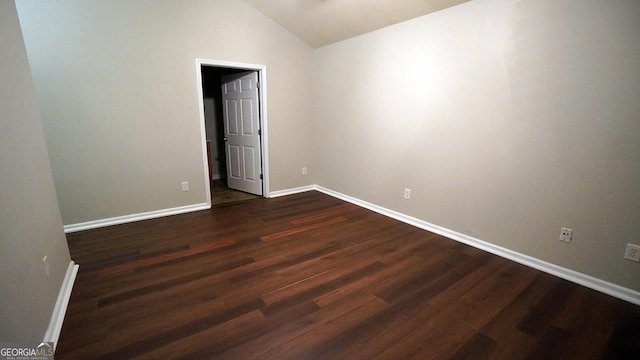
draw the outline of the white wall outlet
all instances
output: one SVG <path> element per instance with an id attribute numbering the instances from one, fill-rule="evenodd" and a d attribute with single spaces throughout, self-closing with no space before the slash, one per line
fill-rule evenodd
<path id="1" fill-rule="evenodd" d="M 302 167 L 302 174 L 303 176 L 307 175 L 307 167 Z"/>
<path id="2" fill-rule="evenodd" d="M 572 241 L 572 229 L 562 227 L 561 230 L 559 238 L 559 240 L 563 241 L 568 243 Z"/>
<path id="3" fill-rule="evenodd" d="M 628 244 L 627 245 L 624 257 L 626 259 L 637 262 L 640 262 L 640 245 Z"/>
<path id="4" fill-rule="evenodd" d="M 404 191 L 404 199 L 410 199 L 411 193 L 411 189 L 405 188 Z"/>
<path id="5" fill-rule="evenodd" d="M 189 182 L 187 181 L 181 183 L 181 188 L 183 192 L 189 191 Z"/>
<path id="6" fill-rule="evenodd" d="M 49 256 L 45 255 L 42 260 L 43 262 L 44 271 L 48 279 L 50 276 L 50 265 L 48 261 L 48 257 Z"/>

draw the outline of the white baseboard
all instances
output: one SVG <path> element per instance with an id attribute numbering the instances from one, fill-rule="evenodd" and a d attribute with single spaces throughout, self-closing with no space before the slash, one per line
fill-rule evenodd
<path id="1" fill-rule="evenodd" d="M 331 196 L 354 204 L 403 222 L 491 253 L 584 286 L 640 306 L 640 292 L 566 268 L 475 238 L 407 215 L 316 185 L 309 185 L 300 187 L 269 192 L 267 198 L 273 198 L 316 190 Z M 182 207 L 137 214 L 76 224 L 65 225 L 64 229 L 66 233 L 137 221 L 195 211 L 204 210 L 210 208 L 210 204 L 197 204 Z"/>
<path id="2" fill-rule="evenodd" d="M 422 220 L 343 194 L 320 186 L 314 185 L 314 189 L 323 193 L 371 210 L 378 213 L 417 227 L 474 247 L 527 266 L 595 290 L 640 306 L 640 292 L 566 268 L 520 253 L 502 247 Z"/>
<path id="3" fill-rule="evenodd" d="M 148 212 L 128 215 L 104 219 L 97 220 L 74 224 L 64 225 L 64 232 L 69 233 L 86 230 L 121 224 L 138 221 L 156 218 L 173 215 L 209 209 L 211 205 L 207 203 L 200 203 L 202 204 L 197 204 Z"/>
<path id="4" fill-rule="evenodd" d="M 266 197 L 271 198 L 272 198 L 289 195 L 300 193 L 317 189 L 317 185 L 307 185 L 309 186 L 305 186 L 294 188 L 269 192 L 268 196 Z"/>
<path id="5" fill-rule="evenodd" d="M 65 277 L 61 286 L 49 325 L 44 337 L 43 342 L 53 342 L 55 351 L 62 327 L 67 308 L 79 266 L 72 261 L 71 261 L 68 267 Z"/>

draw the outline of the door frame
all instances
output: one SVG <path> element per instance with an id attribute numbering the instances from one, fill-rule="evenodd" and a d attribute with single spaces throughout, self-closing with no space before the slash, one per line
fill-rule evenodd
<path id="1" fill-rule="evenodd" d="M 206 132 L 204 110 L 202 73 L 201 71 L 203 66 L 217 67 L 251 71 L 257 71 L 260 84 L 259 99 L 259 104 L 261 135 L 261 163 L 263 179 L 263 197 L 267 197 L 270 192 L 269 179 L 268 143 L 267 108 L 267 88 L 266 65 L 242 63 L 199 58 L 195 58 L 198 102 L 198 106 L 200 121 L 201 143 L 205 179 L 207 202 L 209 207 L 211 207 L 211 194 L 209 180 L 209 168 L 207 156 L 206 141 Z"/>

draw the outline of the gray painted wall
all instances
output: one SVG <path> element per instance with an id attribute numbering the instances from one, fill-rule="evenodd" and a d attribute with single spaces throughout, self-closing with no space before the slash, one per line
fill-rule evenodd
<path id="1" fill-rule="evenodd" d="M 317 50 L 315 53 L 314 102 L 314 167 L 319 185 L 504 247 L 636 290 L 640 290 L 640 264 L 623 259 L 626 243 L 640 243 L 640 26 L 640 2 L 631 0 L 477 0 Z M 575 229 L 571 245 L 557 240 L 562 226 Z M 411 188 L 412 200 L 403 200 L 403 188 Z"/>
<path id="2" fill-rule="evenodd" d="M 114 1 L 109 0 L 36 2 L 16 1 L 43 116 L 43 121 L 64 224 L 70 224 L 197 204 L 206 203 L 205 174 L 201 144 L 195 58 L 266 65 L 267 71 L 270 188 L 274 191 L 309 184 L 309 178 L 300 176 L 300 168 L 310 162 L 310 85 L 313 49 L 244 2 L 235 0 L 196 0 L 187 2 L 171 0 Z M 181 192 L 181 181 L 190 181 L 191 192 Z"/>
<path id="3" fill-rule="evenodd" d="M 43 340 L 70 258 L 62 225 L 34 87 L 30 72 L 15 5 L 13 0 L 0 0 L 0 97 L 0 320 L 0 342 L 15 342 L 22 341 L 39 342 Z M 46 254 L 50 265 L 50 277 L 46 276 L 42 260 Z"/>

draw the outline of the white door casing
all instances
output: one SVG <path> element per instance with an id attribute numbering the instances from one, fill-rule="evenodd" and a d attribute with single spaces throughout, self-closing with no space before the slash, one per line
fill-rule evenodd
<path id="1" fill-rule="evenodd" d="M 227 164 L 227 184 L 230 188 L 258 195 L 263 195 L 263 188 L 261 158 L 260 114 L 258 72 L 252 71 L 222 76 L 222 99 L 225 145 Z"/>

